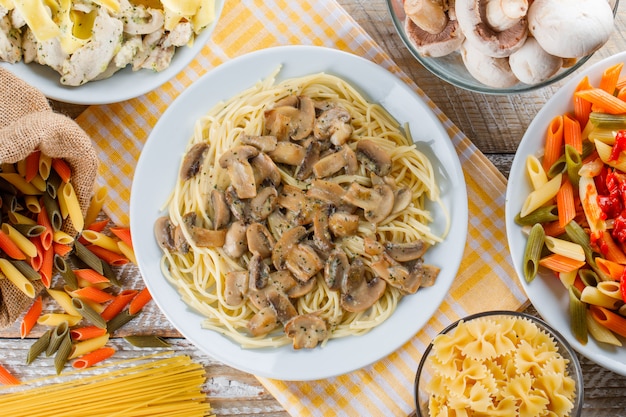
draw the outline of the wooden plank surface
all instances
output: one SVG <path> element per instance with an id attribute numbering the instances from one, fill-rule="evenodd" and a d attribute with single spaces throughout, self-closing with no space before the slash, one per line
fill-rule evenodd
<path id="1" fill-rule="evenodd" d="M 414 60 L 396 33 L 383 0 L 340 0 L 338 1 L 392 58 L 495 165 L 507 177 L 518 144 L 526 128 L 540 108 L 563 82 L 535 92 L 509 96 L 486 95 L 465 91 L 442 82 Z M 204 388 L 217 416 L 288 417 L 288 415 L 274 398 L 262 387 L 254 376 L 231 368 L 211 358 L 199 351 L 178 334 L 152 302 L 145 312 L 120 333 L 153 333 L 166 336 L 176 352 L 189 355 L 205 366 L 209 377 Z M 626 416 L 626 378 L 613 373 L 581 357 L 581 362 L 585 379 L 585 416 Z M 24 357 L 34 339 L 20 340 L 17 324 L 0 332 L 0 347 L 4 364 L 22 378 L 54 374 L 54 369 L 51 358 L 42 358 L 29 366 L 24 365 Z M 626 3 L 619 10 L 616 30 L 610 42 L 597 53 L 585 66 L 605 57 L 626 49 Z M 119 359 L 139 356 L 150 352 L 131 347 L 122 339 L 116 338 L 111 342 L 119 351 L 116 355 Z M 139 275 L 134 266 L 126 266 L 119 271 L 128 287 L 139 286 Z M 80 114 L 84 107 L 53 102 L 54 109 L 72 116 Z"/>

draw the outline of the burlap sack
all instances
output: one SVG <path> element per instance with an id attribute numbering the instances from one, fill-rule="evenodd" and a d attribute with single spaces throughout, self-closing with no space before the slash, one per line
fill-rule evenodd
<path id="1" fill-rule="evenodd" d="M 43 94 L 17 77 L 7 70 L 0 68 L 0 163 L 13 163 L 23 159 L 36 149 L 53 158 L 63 158 L 72 168 L 72 182 L 84 214 L 85 214 L 92 194 L 98 163 L 97 156 L 89 137 L 71 118 L 54 112 Z M 15 320 L 32 301 L 5 279 L 0 279 L 0 329 L 11 325 Z"/>

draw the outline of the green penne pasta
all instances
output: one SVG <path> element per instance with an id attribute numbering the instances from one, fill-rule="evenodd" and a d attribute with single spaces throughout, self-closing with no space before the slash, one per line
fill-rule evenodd
<path id="1" fill-rule="evenodd" d="M 32 281 L 36 281 L 41 279 L 41 275 L 27 262 L 22 260 L 9 260 L 17 270 L 28 279 Z"/>
<path id="2" fill-rule="evenodd" d="M 606 113 L 596 112 L 591 112 L 589 116 L 589 121 L 597 127 L 607 129 L 619 130 L 626 129 L 626 115 L 615 115 Z"/>
<path id="3" fill-rule="evenodd" d="M 78 282 L 77 278 L 72 269 L 68 267 L 66 260 L 62 256 L 55 254 L 53 262 L 54 266 L 59 273 L 63 278 L 66 285 L 72 290 L 78 289 Z"/>
<path id="4" fill-rule="evenodd" d="M 46 192 L 51 198 L 56 199 L 58 195 L 58 190 L 62 183 L 62 179 L 56 171 L 52 170 L 46 182 Z"/>
<path id="5" fill-rule="evenodd" d="M 103 267 L 103 262 L 92 252 L 87 249 L 83 244 L 76 240 L 74 243 L 74 253 L 78 259 L 88 266 L 96 271 L 101 274 L 104 274 Z"/>
<path id="6" fill-rule="evenodd" d="M 585 345 L 588 341 L 587 320 L 586 322 L 587 307 L 580 299 L 581 294 L 579 290 L 573 286 L 569 286 L 569 311 L 571 323 L 570 323 L 572 332 L 576 338 L 581 344 Z"/>
<path id="7" fill-rule="evenodd" d="M 45 192 L 42 199 L 51 225 L 54 230 L 57 231 L 61 229 L 63 220 L 59 206 L 58 201 L 52 198 Z"/>
<path id="8" fill-rule="evenodd" d="M 544 246 L 545 232 L 541 224 L 535 224 L 531 229 L 528 238 L 523 259 L 523 269 L 525 280 L 530 283 L 535 277 L 538 271 L 539 265 L 539 261 Z"/>
<path id="9" fill-rule="evenodd" d="M 587 269 L 581 269 L 577 272 L 582 281 L 586 286 L 590 286 L 595 287 L 600 280 L 599 280 L 598 276 L 593 270 Z"/>
<path id="10" fill-rule="evenodd" d="M 578 173 L 582 165 L 582 159 L 580 154 L 576 150 L 572 145 L 566 144 L 564 153 L 565 157 L 567 174 L 571 184 L 575 187 L 579 187 L 578 186 L 580 176 Z"/>
<path id="11" fill-rule="evenodd" d="M 123 310 L 110 320 L 107 323 L 106 327 L 109 334 L 113 334 L 117 330 L 137 316 L 137 314 L 130 315 L 127 310 Z"/>
<path id="12" fill-rule="evenodd" d="M 559 159 L 556 160 L 552 166 L 548 169 L 547 176 L 551 179 L 560 174 L 565 172 L 567 168 L 567 164 L 565 159 L 565 155 L 561 155 Z"/>
<path id="13" fill-rule="evenodd" d="M 598 280 L 609 280 L 610 278 L 599 269 L 595 260 L 596 255 L 591 247 L 589 236 L 576 221 L 572 220 L 565 227 L 566 234 L 572 242 L 577 243 L 582 246 L 585 253 L 585 257 L 588 264 L 598 276 Z"/>
<path id="14" fill-rule="evenodd" d="M 515 218 L 516 224 L 523 226 L 532 226 L 538 223 L 545 223 L 554 221 L 558 220 L 558 213 L 556 205 L 551 205 L 547 206 L 542 206 L 538 208 L 532 212 L 522 218 L 519 213 Z"/>
<path id="15" fill-rule="evenodd" d="M 101 264 L 102 262 L 103 275 L 107 278 L 108 278 L 111 284 L 117 287 L 121 286 L 117 275 L 113 270 L 110 265 L 106 262 L 102 261 Z"/>
<path id="16" fill-rule="evenodd" d="M 7 211 L 14 212 L 20 211 L 22 209 L 21 208 L 18 202 L 16 195 L 7 193 L 1 193 L 0 197 L 2 201 L 2 206 L 3 208 L 7 208 Z"/>
<path id="17" fill-rule="evenodd" d="M 139 347 L 149 347 L 153 348 L 158 347 L 170 347 L 170 344 L 160 337 L 153 335 L 144 335 L 140 336 L 134 335 L 129 336 L 125 336 L 124 339 L 134 346 Z"/>
<path id="18" fill-rule="evenodd" d="M 69 334 L 69 327 L 68 322 L 64 321 L 54 328 L 50 335 L 50 341 L 46 349 L 46 356 L 52 356 L 58 349 L 64 337 Z"/>
<path id="19" fill-rule="evenodd" d="M 68 360 L 72 349 L 71 337 L 68 332 L 63 338 L 55 355 L 54 360 L 54 364 L 57 375 L 60 374 Z"/>
<path id="20" fill-rule="evenodd" d="M 30 364 L 42 353 L 46 351 L 49 345 L 51 336 L 52 330 L 47 330 L 32 344 L 27 354 L 26 359 L 26 364 Z"/>
<path id="21" fill-rule="evenodd" d="M 41 225 L 37 224 L 33 225 L 27 224 L 12 224 L 13 227 L 22 234 L 27 237 L 36 237 L 40 235 L 45 231 L 45 227 Z"/>
<path id="22" fill-rule="evenodd" d="M 593 152 L 595 151 L 595 144 L 592 142 L 588 140 L 584 140 L 583 143 L 583 147 L 582 158 L 583 160 Z"/>
<path id="23" fill-rule="evenodd" d="M 107 324 L 105 320 L 95 310 L 78 298 L 72 298 L 72 305 L 81 315 L 85 319 L 94 325 L 100 328 L 106 328 Z"/>

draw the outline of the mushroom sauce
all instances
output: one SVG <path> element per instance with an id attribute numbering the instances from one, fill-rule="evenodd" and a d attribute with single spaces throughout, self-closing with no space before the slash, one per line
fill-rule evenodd
<path id="1" fill-rule="evenodd" d="M 206 317 L 204 326 L 226 334 L 246 347 L 278 346 L 291 343 L 294 349 L 312 348 L 333 338 L 366 332 L 389 317 L 402 297 L 416 292 L 421 286 L 433 285 L 440 267 L 423 262 L 423 254 L 444 237 L 433 235 L 428 226 L 431 218 L 425 207 L 426 199 L 441 203 L 431 164 L 380 105 L 369 103 L 344 80 L 322 73 L 274 84 L 272 77 L 214 108 L 196 125 L 195 133 L 181 164 L 179 178 L 169 204 L 169 213 L 155 224 L 155 235 L 164 253 L 162 268 L 188 304 Z"/>

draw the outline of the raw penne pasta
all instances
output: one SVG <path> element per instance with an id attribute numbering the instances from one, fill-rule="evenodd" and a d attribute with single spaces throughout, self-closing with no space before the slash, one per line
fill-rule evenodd
<path id="1" fill-rule="evenodd" d="M 607 295 L 602 292 L 596 287 L 586 286 L 581 293 L 580 300 L 585 303 L 592 305 L 604 307 L 612 310 L 618 308 L 622 303 L 621 299 L 616 299 Z"/>
<path id="2" fill-rule="evenodd" d="M 569 305 L 570 327 L 575 337 L 581 344 L 585 345 L 588 341 L 587 318 L 586 319 L 587 310 L 586 306 L 580 299 L 580 292 L 574 286 L 570 286 L 568 290 L 569 296 Z"/>
<path id="3" fill-rule="evenodd" d="M 16 211 L 10 211 L 6 214 L 8 215 L 9 222 L 14 225 L 18 224 L 33 225 L 37 225 L 37 224 L 36 220 L 26 216 Z"/>
<path id="4" fill-rule="evenodd" d="M 23 176 L 17 173 L 0 172 L 0 177 L 8 182 L 21 192 L 22 194 L 29 195 L 40 195 L 43 193 L 32 184 L 25 180 Z"/>
<path id="5" fill-rule="evenodd" d="M 25 277 L 31 281 L 35 281 L 41 278 L 39 274 L 28 262 L 21 260 L 9 260 Z"/>
<path id="6" fill-rule="evenodd" d="M 49 177 L 46 182 L 46 192 L 51 198 L 58 199 L 59 190 L 62 186 L 63 182 L 62 178 L 54 171 L 52 171 Z"/>
<path id="7" fill-rule="evenodd" d="M 85 216 L 85 225 L 90 225 L 96 220 L 102 209 L 105 200 L 107 195 L 107 191 L 106 187 L 99 187 L 91 198 L 89 207 Z"/>
<path id="8" fill-rule="evenodd" d="M 67 292 L 59 290 L 51 289 L 47 289 L 47 292 L 63 310 L 66 313 L 73 316 L 81 316 L 80 312 L 73 306 L 72 302 L 72 298 Z"/>
<path id="9" fill-rule="evenodd" d="M 154 335 L 131 335 L 129 336 L 125 336 L 124 339 L 134 346 L 139 347 L 168 347 L 172 346 L 162 338 Z"/>
<path id="10" fill-rule="evenodd" d="M 70 253 L 73 249 L 73 245 L 62 244 L 57 242 L 53 242 L 53 250 L 54 254 L 59 256 L 64 257 Z"/>
<path id="11" fill-rule="evenodd" d="M 539 265 L 549 269 L 555 272 L 571 272 L 580 268 L 585 265 L 585 261 L 579 261 L 559 254 L 553 253 L 555 254 L 548 255 L 544 257 L 539 260 Z"/>
<path id="12" fill-rule="evenodd" d="M 87 268 L 85 269 L 74 269 L 74 273 L 78 278 L 86 281 L 91 284 L 110 283 L 109 279 L 103 275 L 92 269 Z"/>
<path id="13" fill-rule="evenodd" d="M 600 281 L 596 287 L 598 291 L 605 295 L 621 302 L 623 302 L 622 296 L 620 288 L 620 282 L 616 281 Z"/>
<path id="14" fill-rule="evenodd" d="M 27 210 L 32 213 L 37 213 L 41 212 L 42 208 L 42 207 L 39 196 L 31 195 L 27 195 L 25 196 L 24 197 L 24 205 Z"/>
<path id="15" fill-rule="evenodd" d="M 90 251 L 79 241 L 75 241 L 74 246 L 76 256 L 83 262 L 92 269 L 101 274 L 104 273 L 102 261 L 94 254 Z"/>
<path id="16" fill-rule="evenodd" d="M 97 232 L 92 230 L 83 230 L 82 236 L 87 242 L 105 249 L 109 251 L 121 254 L 116 240 L 109 236 L 101 232 Z"/>
<path id="17" fill-rule="evenodd" d="M 59 273 L 63 279 L 66 286 L 75 291 L 78 287 L 78 280 L 74 272 L 67 264 L 67 263 L 63 257 L 55 254 L 53 262 L 55 268 Z"/>
<path id="18" fill-rule="evenodd" d="M 81 341 L 98 337 L 105 335 L 108 331 L 104 328 L 100 328 L 96 326 L 85 326 L 83 327 L 70 329 L 70 335 L 73 341 Z"/>
<path id="19" fill-rule="evenodd" d="M 7 370 L 4 366 L 0 365 L 0 384 L 5 385 L 19 385 L 20 383 L 19 379 Z"/>
<path id="20" fill-rule="evenodd" d="M 114 226 L 109 229 L 113 235 L 114 235 L 122 241 L 127 245 L 131 247 L 133 246 L 132 243 L 132 239 L 130 229 L 131 228 L 127 227 Z"/>
<path id="21" fill-rule="evenodd" d="M 620 74 L 624 65 L 623 63 L 619 63 L 605 69 L 602 74 L 600 81 L 599 88 L 603 90 L 612 95 L 613 95 L 616 89 Z"/>
<path id="22" fill-rule="evenodd" d="M 559 219 L 559 225 L 563 227 L 576 217 L 576 205 L 574 199 L 574 192 L 572 184 L 566 177 L 563 181 L 556 195 L 557 208 Z"/>
<path id="23" fill-rule="evenodd" d="M 574 95 L 574 113 L 581 126 L 585 126 L 589 120 L 589 116 L 591 112 L 591 103 L 588 101 Z M 578 84 L 575 91 L 585 90 L 592 88 L 592 86 L 589 81 L 588 77 L 585 76 Z"/>
<path id="24" fill-rule="evenodd" d="M 582 145 L 582 135 L 581 126 L 578 120 L 567 114 L 563 116 L 563 136 L 564 144 L 570 146 L 580 154 L 583 152 Z"/>
<path id="25" fill-rule="evenodd" d="M 25 165 L 24 168 L 24 177 L 27 182 L 30 182 L 35 176 L 39 174 L 39 162 L 41 153 L 38 149 L 30 154 L 23 160 Z"/>
<path id="26" fill-rule="evenodd" d="M 592 89 L 583 90 L 575 92 L 575 96 L 588 101 L 594 106 L 594 105 L 600 108 L 603 112 L 611 114 L 621 114 L 626 113 L 626 102 L 620 100 L 614 96 L 599 88 L 590 88 Z"/>
<path id="27" fill-rule="evenodd" d="M 122 290 L 107 306 L 101 314 L 102 317 L 107 321 L 111 320 L 121 312 L 130 302 L 134 298 L 138 292 L 137 290 L 129 290 Z"/>
<path id="28" fill-rule="evenodd" d="M 42 282 L 46 288 L 50 288 L 53 274 L 54 256 L 54 251 L 52 247 L 45 249 L 41 252 L 41 265 L 39 269 L 40 274 Z"/>
<path id="29" fill-rule="evenodd" d="M 136 265 L 137 265 L 137 259 L 136 261 L 135 253 L 132 247 L 128 245 L 125 241 L 120 241 L 118 242 L 117 243 L 119 248 L 123 255 L 131 262 Z"/>
<path id="30" fill-rule="evenodd" d="M 69 359 L 73 359 L 77 358 L 102 347 L 108 342 L 109 338 L 109 333 L 105 333 L 104 335 L 81 341 L 73 344 L 73 348 L 71 353 Z"/>
<path id="31" fill-rule="evenodd" d="M 42 311 L 43 301 L 41 295 L 35 299 L 25 314 L 21 321 L 20 326 L 20 336 L 23 340 L 30 332 L 36 323 Z"/>
<path id="32" fill-rule="evenodd" d="M 54 364 L 57 375 L 61 373 L 69 358 L 70 354 L 72 350 L 72 345 L 69 333 L 66 333 L 62 339 L 57 350 L 55 354 L 54 360 Z"/>
<path id="33" fill-rule="evenodd" d="M 46 187 L 47 187 L 46 182 L 39 174 L 37 174 L 28 182 L 31 184 L 42 194 L 45 195 Z"/>
<path id="34" fill-rule="evenodd" d="M 152 298 L 152 297 L 147 287 L 144 287 L 131 301 L 129 305 L 128 311 L 131 316 L 139 312 Z"/>
<path id="35" fill-rule="evenodd" d="M 136 317 L 136 314 L 129 314 L 127 310 L 123 310 L 107 322 L 107 333 L 112 334 L 121 327 Z"/>
<path id="36" fill-rule="evenodd" d="M 26 256 L 23 252 L 17 245 L 5 232 L 0 229 L 0 250 L 6 254 L 10 258 L 18 260 L 25 260 Z"/>
<path id="37" fill-rule="evenodd" d="M 531 192 L 524 202 L 520 215 L 522 217 L 524 217 L 535 210 L 551 201 L 556 195 L 561 185 L 562 179 L 562 175 L 558 174 L 541 187 Z"/>
<path id="38" fill-rule="evenodd" d="M 68 183 L 71 179 L 71 169 L 67 163 L 63 159 L 57 158 L 53 158 L 51 162 L 52 169 L 60 176 L 64 183 Z"/>
<path id="39" fill-rule="evenodd" d="M 26 364 L 30 364 L 42 353 L 46 351 L 49 344 L 52 331 L 51 329 L 48 329 L 31 345 L 27 354 L 26 359 Z"/>
<path id="40" fill-rule="evenodd" d="M 93 309 L 89 305 L 79 298 L 72 298 L 72 304 L 75 309 L 79 312 L 81 316 L 93 325 L 98 326 L 96 327 L 106 328 L 106 321 Z"/>
<path id="41" fill-rule="evenodd" d="M 559 239 L 549 236 L 545 236 L 545 245 L 551 252 L 559 254 L 576 260 L 583 261 L 585 260 L 585 254 L 583 248 L 579 244 L 561 239 Z"/>
<path id="42" fill-rule="evenodd" d="M 115 242 L 117 247 L 118 247 L 118 251 L 111 251 L 103 247 L 93 244 L 87 245 L 86 248 L 92 252 L 102 260 L 110 265 L 115 266 L 119 266 L 127 264 L 130 260 L 124 255 L 119 247 L 118 242 Z"/>
<path id="43" fill-rule="evenodd" d="M 40 236 L 45 231 L 45 227 L 41 225 L 36 224 L 14 223 L 10 225 L 27 238 Z"/>
<path id="44" fill-rule="evenodd" d="M 44 249 L 48 250 L 52 245 L 53 239 L 53 235 L 54 231 L 47 214 L 45 208 L 37 213 L 37 223 L 45 228 L 45 230 L 39 237 Z"/>
<path id="45" fill-rule="evenodd" d="M 72 293 L 74 296 L 84 300 L 88 300 L 99 304 L 107 302 L 112 300 L 116 297 L 111 294 L 92 286 L 88 286 L 90 287 L 85 287 L 74 290 Z"/>
<path id="46" fill-rule="evenodd" d="M 79 204 L 78 199 L 72 184 L 70 183 L 64 183 L 58 196 L 59 205 L 67 210 L 68 216 L 72 223 L 73 228 L 78 232 L 82 231 L 84 227 L 84 218 Z"/>
<path id="47" fill-rule="evenodd" d="M 77 369 L 83 369 L 88 368 L 102 361 L 111 357 L 115 353 L 115 349 L 110 347 L 102 347 L 84 355 L 77 359 L 73 362 L 72 366 Z"/>
<path id="48" fill-rule="evenodd" d="M 46 356 L 52 356 L 58 349 L 62 342 L 65 337 L 69 335 L 69 326 L 67 321 L 64 321 L 55 326 L 50 335 L 50 340 L 48 346 L 46 350 Z"/>
<path id="49" fill-rule="evenodd" d="M 594 305 L 589 307 L 589 311 L 594 319 L 605 327 L 623 337 L 626 337 L 626 318 L 614 313 L 608 309 L 603 307 Z"/>
<path id="50" fill-rule="evenodd" d="M 38 162 L 38 172 L 41 177 L 46 180 L 49 178 L 52 166 L 52 158 L 40 152 L 39 151 Z"/>
<path id="51" fill-rule="evenodd" d="M 37 249 L 30 239 L 24 235 L 8 223 L 4 222 L 1 226 L 2 230 L 17 246 L 27 257 L 32 257 L 37 255 Z"/>
<path id="52" fill-rule="evenodd" d="M 619 280 L 624 270 L 624 266 L 615 262 L 599 257 L 596 260 L 596 264 L 600 271 L 607 276 L 614 280 Z"/>
<path id="53" fill-rule="evenodd" d="M 588 310 L 586 316 L 587 320 L 587 329 L 589 333 L 596 341 L 608 344 L 615 346 L 622 346 L 621 341 L 616 337 L 614 333 L 607 329 L 607 328 L 596 321 Z"/>
<path id="54" fill-rule="evenodd" d="M 543 161 L 542 162 L 544 169 L 547 172 L 558 159 L 561 155 L 563 142 L 563 117 L 559 115 L 553 118 L 550 122 L 548 127 L 546 136 Z"/>
<path id="55" fill-rule="evenodd" d="M 540 224 L 535 224 L 531 229 L 528 238 L 523 258 L 523 267 L 524 277 L 527 282 L 531 282 L 535 277 L 538 271 L 540 258 L 544 244 L 545 234 L 543 228 Z"/>
<path id="56" fill-rule="evenodd" d="M 16 287 L 26 295 L 31 298 L 34 298 L 36 294 L 35 293 L 34 285 L 11 263 L 8 259 L 0 258 L 0 270 L 5 277 Z"/>
<path id="57" fill-rule="evenodd" d="M 46 313 L 41 315 L 37 322 L 39 324 L 50 326 L 57 326 L 65 321 L 69 326 L 74 326 L 79 323 L 82 318 L 81 316 L 73 316 L 68 314 L 62 313 Z"/>
<path id="58" fill-rule="evenodd" d="M 50 220 L 50 223 L 53 229 L 53 231 L 57 231 L 61 229 L 63 221 L 63 217 L 61 215 L 59 204 L 57 200 L 52 198 L 46 193 L 42 199 L 48 216 Z"/>

